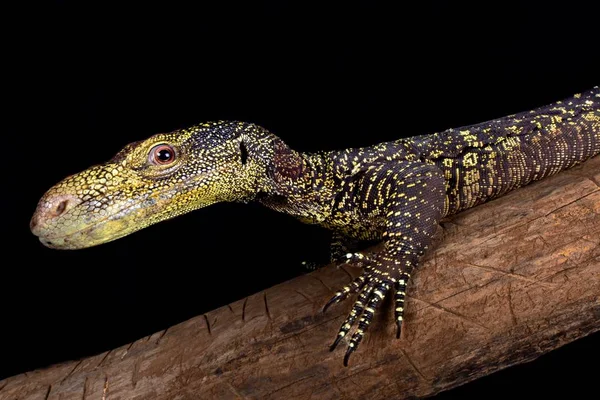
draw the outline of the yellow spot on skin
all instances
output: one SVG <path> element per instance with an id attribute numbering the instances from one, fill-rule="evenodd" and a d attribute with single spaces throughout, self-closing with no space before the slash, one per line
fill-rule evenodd
<path id="1" fill-rule="evenodd" d="M 478 162 L 477 155 L 476 153 L 468 153 L 464 156 L 463 161 L 463 166 L 466 167 L 472 167 L 476 166 Z"/>

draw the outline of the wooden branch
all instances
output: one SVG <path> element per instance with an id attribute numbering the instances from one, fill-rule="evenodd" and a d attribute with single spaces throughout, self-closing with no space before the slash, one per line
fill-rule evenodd
<path id="1" fill-rule="evenodd" d="M 508 366 L 528 361 L 600 328 L 600 156 L 579 167 L 530 186 L 462 214 L 444 224 L 443 239 L 416 275 L 409 290 L 405 327 L 401 339 L 396 341 L 390 301 L 377 315 L 371 331 L 347 368 L 342 367 L 343 348 L 331 353 L 327 350 L 351 304 L 350 300 L 322 314 L 320 309 L 336 288 L 348 282 L 357 271 L 329 267 L 295 279 L 124 346 L 99 355 L 12 377 L 0 382 L 0 399 L 205 399 L 255 398 L 260 399 L 346 399 L 363 398 L 378 399 L 422 397 L 460 385 Z"/>

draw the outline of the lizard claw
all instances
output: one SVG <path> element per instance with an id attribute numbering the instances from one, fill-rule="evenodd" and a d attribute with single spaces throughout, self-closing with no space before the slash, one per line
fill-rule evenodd
<path id="1" fill-rule="evenodd" d="M 343 363 L 346 368 L 348 365 L 349 359 L 351 355 L 355 350 L 355 348 L 353 347 L 348 347 L 344 357 Z"/>
<path id="2" fill-rule="evenodd" d="M 330 306 L 335 303 L 339 302 L 344 298 L 343 293 L 344 292 L 337 292 L 324 306 L 322 310 L 323 313 L 325 313 Z"/>
<path id="3" fill-rule="evenodd" d="M 330 350 L 330 352 L 334 351 L 337 346 L 342 339 L 343 337 L 342 335 L 338 335 L 335 340 L 330 346 L 329 352 Z"/>
<path id="4" fill-rule="evenodd" d="M 358 288 L 359 295 L 351 310 L 350 314 L 340 327 L 338 335 L 333 343 L 330 347 L 330 351 L 334 350 L 340 342 L 348 333 L 359 317 L 358 326 L 351 338 L 344 358 L 344 366 L 348 366 L 349 358 L 352 353 L 356 350 L 369 326 L 374 315 L 375 311 L 385 296 L 392 286 L 392 282 L 388 280 L 383 280 L 372 273 L 367 271 L 352 283 L 358 282 L 355 286 L 349 285 L 335 295 L 325 307 L 346 297 L 352 291 L 351 287 Z"/>
<path id="5" fill-rule="evenodd" d="M 367 282 L 367 279 L 363 274 L 355 279 L 350 284 L 345 286 L 339 291 L 327 302 L 323 308 L 322 312 L 325 313 L 332 304 L 337 303 L 347 298 L 349 294 L 358 292 L 364 287 Z"/>

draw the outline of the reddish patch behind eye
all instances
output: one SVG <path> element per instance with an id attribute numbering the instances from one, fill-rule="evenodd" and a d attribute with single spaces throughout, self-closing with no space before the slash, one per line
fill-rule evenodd
<path id="1" fill-rule="evenodd" d="M 272 172 L 276 181 L 281 182 L 290 179 L 294 180 L 299 178 L 302 174 L 304 172 L 302 159 L 297 153 L 293 152 L 285 144 L 275 143 L 275 153 L 273 157 L 273 168 Z"/>

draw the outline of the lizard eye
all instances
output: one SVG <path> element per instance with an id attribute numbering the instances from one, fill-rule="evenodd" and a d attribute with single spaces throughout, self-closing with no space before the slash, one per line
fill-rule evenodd
<path id="1" fill-rule="evenodd" d="M 166 165 L 172 163 L 175 159 L 176 154 L 174 149 L 171 145 L 161 144 L 160 145 L 154 146 L 151 150 L 149 154 L 149 162 L 156 165 Z"/>

